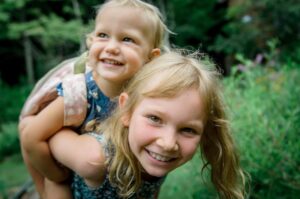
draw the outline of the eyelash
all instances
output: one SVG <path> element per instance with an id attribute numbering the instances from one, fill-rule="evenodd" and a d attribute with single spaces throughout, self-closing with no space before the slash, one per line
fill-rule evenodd
<path id="1" fill-rule="evenodd" d="M 196 135 L 200 134 L 194 129 L 186 127 L 187 128 L 182 128 L 180 131 L 184 133 L 195 135 Z"/>
<path id="2" fill-rule="evenodd" d="M 156 124 L 157 125 L 162 123 L 160 122 L 162 122 L 160 118 L 154 115 L 147 115 L 146 117 L 149 119 L 152 124 Z"/>
<path id="3" fill-rule="evenodd" d="M 135 42 L 132 38 L 126 37 L 125 38 L 124 36 L 123 41 L 132 43 L 136 43 Z"/>
<path id="4" fill-rule="evenodd" d="M 155 126 L 162 125 L 162 119 L 157 116 L 153 115 L 148 115 L 146 116 L 152 125 L 157 125 Z M 188 127 L 183 127 L 185 128 L 181 128 L 180 131 L 181 133 L 189 135 L 199 135 L 199 132 L 196 130 L 192 128 Z"/>
<path id="5" fill-rule="evenodd" d="M 124 37 L 122 40 L 125 42 L 131 43 L 135 43 L 135 40 L 129 37 Z M 98 32 L 97 37 L 102 38 L 108 38 L 109 36 L 105 33 L 99 33 Z"/>
<path id="6" fill-rule="evenodd" d="M 104 33 L 99 33 L 98 32 L 97 37 L 104 38 L 108 38 L 108 35 Z"/>

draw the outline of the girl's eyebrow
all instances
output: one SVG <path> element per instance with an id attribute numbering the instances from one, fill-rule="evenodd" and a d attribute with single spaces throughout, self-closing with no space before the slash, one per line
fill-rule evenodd
<path id="1" fill-rule="evenodd" d="M 150 114 L 155 115 L 160 117 L 164 117 L 166 114 L 164 114 L 164 112 L 152 109 L 152 108 L 142 111 L 146 114 Z"/>

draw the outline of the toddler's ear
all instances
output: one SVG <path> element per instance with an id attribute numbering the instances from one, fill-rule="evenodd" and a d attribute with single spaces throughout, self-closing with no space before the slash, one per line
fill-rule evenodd
<path id="1" fill-rule="evenodd" d="M 126 103 L 128 98 L 128 94 L 124 92 L 120 94 L 119 99 L 119 106 L 121 109 L 124 108 L 124 107 Z M 127 127 L 129 126 L 130 118 L 128 113 L 127 113 L 121 117 L 121 120 L 124 126 Z"/>
<path id="2" fill-rule="evenodd" d="M 158 48 L 154 48 L 154 50 L 153 48 L 150 54 L 150 60 L 151 60 L 156 57 L 159 56 L 160 56 L 161 52 L 162 51 Z"/>
<path id="3" fill-rule="evenodd" d="M 89 50 L 93 42 L 93 34 L 95 33 L 90 33 L 86 35 L 86 45 L 88 50 Z"/>

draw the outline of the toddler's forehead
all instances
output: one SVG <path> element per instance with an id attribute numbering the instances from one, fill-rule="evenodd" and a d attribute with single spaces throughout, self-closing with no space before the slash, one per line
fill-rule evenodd
<path id="1" fill-rule="evenodd" d="M 106 13 L 113 12 L 113 13 L 116 12 L 116 14 L 126 16 L 133 22 L 140 22 L 144 24 L 144 27 L 148 27 L 146 28 L 150 30 L 148 31 L 153 31 L 154 26 L 153 21 L 154 12 L 153 14 L 145 9 L 139 7 L 135 7 L 126 5 L 112 5 L 110 6 L 106 6 L 101 8 L 98 13 L 96 17 L 96 22 L 100 20 L 101 16 Z M 127 16 L 131 16 L 132 17 L 129 17 Z"/>
<path id="2" fill-rule="evenodd" d="M 113 6 L 106 6 L 102 8 L 101 9 L 98 14 L 96 18 L 96 21 L 95 28 L 99 25 L 105 22 L 107 26 L 113 25 L 110 19 L 111 18 L 116 18 L 119 20 L 116 22 L 122 24 L 122 27 L 129 27 L 137 30 L 141 32 L 147 41 L 151 44 L 155 45 L 155 40 L 157 29 L 155 23 L 152 18 L 150 13 L 146 11 L 146 10 L 142 8 L 124 5 L 115 5 Z M 122 17 L 117 17 L 116 15 L 120 16 Z"/>
<path id="3" fill-rule="evenodd" d="M 97 14 L 96 19 L 99 20 L 99 18 L 104 14 L 102 13 L 113 12 L 117 10 L 118 10 L 118 14 L 131 15 L 135 16 L 134 20 L 147 20 L 151 17 L 147 11 L 145 9 L 137 7 L 126 5 L 108 5 L 110 6 L 105 6 L 100 9 Z"/>

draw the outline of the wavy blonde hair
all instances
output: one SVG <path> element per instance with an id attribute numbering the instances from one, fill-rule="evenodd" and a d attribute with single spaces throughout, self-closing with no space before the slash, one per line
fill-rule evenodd
<path id="1" fill-rule="evenodd" d="M 125 198 L 137 191 L 141 183 L 141 166 L 131 151 L 128 142 L 128 129 L 124 127 L 121 120 L 124 115 L 131 116 L 136 106 L 146 97 L 173 97 L 184 90 L 191 88 L 196 88 L 199 92 L 204 104 L 206 117 L 206 123 L 203 134 L 199 143 L 203 160 L 205 164 L 202 169 L 209 168 L 211 172 L 211 179 L 221 198 L 244 198 L 244 175 L 239 165 L 239 159 L 228 127 L 228 123 L 226 119 L 219 81 L 219 74 L 213 65 L 209 61 L 199 60 L 195 55 L 183 55 L 177 52 L 168 52 L 156 58 L 144 66 L 134 77 L 129 83 L 125 91 L 129 97 L 124 107 L 116 109 L 112 116 L 101 124 L 100 129 L 105 135 L 107 139 L 109 148 L 113 151 L 113 155 L 108 159 L 109 165 L 109 178 L 112 184 L 116 185 L 119 189 L 119 194 Z M 154 77 L 159 77 L 159 81 L 153 81 Z M 144 86 L 149 84 L 153 86 Z"/>
<path id="2" fill-rule="evenodd" d="M 163 16 L 157 7 L 148 3 L 144 2 L 140 0 L 109 0 L 100 6 L 97 12 L 96 19 L 96 23 L 100 17 L 103 10 L 107 8 L 116 7 L 126 7 L 135 8 L 142 11 L 146 18 L 147 16 L 148 25 L 152 27 L 151 28 L 153 35 L 153 48 L 159 48 L 163 50 L 168 48 L 167 34 L 173 32 L 168 29 L 168 28 L 164 22 L 164 18 Z M 88 48 L 90 47 L 91 43 L 91 37 L 94 33 L 94 32 L 87 34 L 86 43 Z"/>

